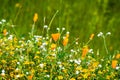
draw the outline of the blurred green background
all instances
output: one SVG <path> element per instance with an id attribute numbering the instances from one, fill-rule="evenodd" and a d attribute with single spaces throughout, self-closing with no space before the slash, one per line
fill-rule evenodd
<path id="1" fill-rule="evenodd" d="M 19 35 L 24 34 L 24 35 L 28 34 L 31 30 L 33 22 L 33 19 L 34 13 L 38 13 L 39 17 L 39 18 L 36 24 L 36 34 L 41 34 L 43 26 L 46 24 L 47 25 L 48 25 L 51 19 L 57 10 L 59 10 L 59 11 L 54 20 L 51 26 L 51 33 L 54 32 L 56 32 L 56 28 L 58 27 L 60 28 L 65 27 L 66 29 L 66 31 L 70 31 L 70 34 L 71 38 L 70 40 L 71 42 L 75 39 L 73 38 L 79 37 L 79 42 L 81 43 L 85 42 L 84 43 L 88 41 L 90 35 L 93 33 L 95 34 L 95 38 L 94 39 L 91 43 L 91 48 L 94 48 L 95 50 L 100 49 L 100 51 L 103 51 L 103 55 L 105 50 L 104 51 L 103 41 L 102 39 L 97 37 L 97 35 L 100 31 L 104 33 L 105 35 L 107 32 L 111 32 L 112 34 L 111 36 L 107 37 L 106 38 L 108 50 L 109 48 L 112 54 L 116 50 L 120 50 L 120 41 L 119 43 L 120 37 L 119 38 L 120 30 L 120 9 L 120 0 L 0 0 L 0 21 L 1 19 L 5 19 L 8 21 L 13 22 L 11 23 L 15 25 L 15 28 L 17 32 Z M 44 22 L 44 17 L 45 19 L 45 24 Z"/>

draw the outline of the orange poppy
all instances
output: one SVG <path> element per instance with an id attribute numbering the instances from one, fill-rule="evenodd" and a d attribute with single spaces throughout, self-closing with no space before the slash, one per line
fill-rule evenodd
<path id="1" fill-rule="evenodd" d="M 66 46 L 68 43 L 69 40 L 66 36 L 63 41 L 63 46 Z"/>
<path id="2" fill-rule="evenodd" d="M 116 60 L 112 60 L 112 68 L 116 68 L 117 64 L 118 61 Z"/>
<path id="3" fill-rule="evenodd" d="M 4 29 L 3 31 L 3 35 L 6 36 L 7 34 L 7 29 Z"/>
<path id="4" fill-rule="evenodd" d="M 38 20 L 38 15 L 39 14 L 35 13 L 33 19 L 34 23 L 35 22 Z"/>
<path id="5" fill-rule="evenodd" d="M 82 50 L 82 57 L 85 57 L 88 52 L 89 51 L 88 46 L 84 46 Z"/>
<path id="6" fill-rule="evenodd" d="M 56 33 L 51 35 L 53 40 L 56 42 L 59 38 L 60 37 L 60 33 Z"/>

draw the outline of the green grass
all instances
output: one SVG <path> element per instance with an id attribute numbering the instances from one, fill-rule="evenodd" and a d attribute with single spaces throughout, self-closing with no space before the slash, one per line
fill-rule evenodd
<path id="1" fill-rule="evenodd" d="M 85 64 L 83 59 L 82 66 L 79 66 L 85 68 L 82 70 L 87 69 L 89 67 L 84 65 L 90 60 L 90 61 L 94 61 L 95 63 L 99 62 L 101 65 L 101 60 L 99 59 L 104 59 L 106 63 L 102 63 L 102 65 L 106 67 L 101 69 L 103 74 L 107 67 L 109 72 L 105 72 L 104 80 L 108 74 L 112 74 L 112 71 L 116 76 L 113 77 L 119 76 L 119 69 L 116 75 L 116 73 L 114 69 L 111 70 L 111 63 L 114 58 L 115 60 L 115 55 L 119 53 L 120 48 L 120 44 L 119 40 L 120 40 L 119 34 L 120 34 L 119 30 L 120 18 L 119 20 L 120 14 L 119 7 L 120 7 L 119 3 L 120 1 L 106 0 L 94 0 L 92 1 L 84 0 L 35 0 L 31 1 L 27 0 L 16 0 L 18 1 L 12 0 L 5 0 L 3 1 L 1 0 L 0 3 L 2 3 L 0 6 L 0 20 L 5 19 L 7 23 L 4 23 L 0 24 L 1 29 L 0 27 L 1 32 L 0 34 L 0 38 L 6 45 L 1 46 L 1 52 L 7 54 L 7 56 L 0 53 L 0 59 L 4 59 L 3 60 L 7 57 L 11 56 L 11 52 L 9 55 L 5 52 L 9 52 L 8 53 L 12 51 L 11 49 L 7 51 L 6 47 L 10 48 L 11 46 L 6 41 L 10 42 L 13 47 L 17 48 L 22 47 L 21 45 L 26 43 L 26 42 L 30 40 L 31 42 L 24 46 L 25 52 L 18 52 L 20 51 L 13 50 L 14 55 L 14 58 L 20 61 L 19 59 L 20 55 L 26 56 L 26 60 L 24 61 L 32 62 L 36 65 L 42 63 L 42 62 L 47 64 L 44 65 L 49 65 L 44 67 L 48 69 L 48 73 L 54 72 L 55 69 L 55 72 L 58 66 L 55 66 L 57 62 L 62 61 L 64 66 L 69 70 L 71 71 L 69 72 L 68 73 L 69 77 L 65 76 L 69 79 L 73 77 L 74 76 L 77 80 L 78 76 L 77 76 L 73 73 L 72 75 L 72 73 L 76 67 L 75 64 L 68 64 L 68 68 L 66 62 L 68 59 L 69 61 L 68 56 L 71 54 L 75 56 L 70 59 L 78 59 L 82 60 L 81 55 L 82 57 L 82 48 L 87 44 L 85 43 L 89 42 L 89 38 L 91 34 L 95 34 L 94 39 L 88 44 L 87 45 L 90 48 L 94 50 L 94 55 L 88 54 L 85 62 Z M 43 37 L 40 41 L 42 45 L 42 43 L 49 42 L 47 46 L 47 52 L 41 51 L 46 54 L 45 55 L 41 54 L 33 54 L 35 53 L 39 50 L 36 46 L 40 46 L 40 43 L 36 44 L 34 39 L 33 41 L 32 38 L 36 35 L 46 37 L 48 37 L 48 39 L 43 39 Z M 57 48 L 62 47 L 63 51 L 61 52 L 57 51 L 57 57 L 53 63 L 50 61 L 49 57 L 51 57 L 52 56 L 47 54 L 52 52 L 52 51 L 48 49 L 51 47 L 52 43 L 53 43 L 57 44 Z M 58 42 L 51 41 L 51 34 L 59 32 L 55 29 L 59 27 L 61 36 Z M 62 41 L 63 41 L 62 37 L 65 36 L 65 35 L 68 30 L 70 32 L 69 43 L 66 48 L 63 46 Z M 17 38 L 18 40 L 17 44 L 15 45 L 8 40 L 8 38 L 10 34 L 14 36 L 14 38 Z M 11 58 L 6 61 L 11 60 L 4 66 L 0 67 L 0 68 L 2 72 L 2 68 L 6 68 L 4 69 L 7 70 L 7 65 L 12 66 L 8 64 L 15 59 L 10 57 Z M 52 78 L 58 79 L 57 75 L 54 74 L 61 74 L 60 78 L 64 74 L 58 71 L 58 73 L 50 74 L 48 75 L 52 76 L 55 76 Z M 36 21 L 34 25 L 33 18 L 35 13 L 39 14 L 38 15 L 38 18 L 37 23 Z M 36 63 L 33 58 L 37 55 L 42 61 Z M 99 70 L 95 70 L 95 74 L 99 77 L 97 79 L 101 79 L 103 75 L 98 73 Z M 41 74 L 37 74 L 36 75 L 37 71 L 36 69 L 35 78 L 33 79 L 40 78 L 36 76 L 42 76 L 47 74 L 45 73 Z M 9 34 L 6 36 L 3 35 L 3 30 L 6 28 Z M 26 71 L 26 65 L 23 64 L 19 66 L 22 70 L 21 66 L 25 66 L 25 68 L 22 73 L 21 71 L 20 73 L 25 74 Z M 49 30 L 44 29 L 43 25 L 46 25 L 51 29 Z M 76 51 L 77 55 L 69 51 L 73 49 L 74 51 L 81 50 L 77 52 Z M 99 32 L 101 32 L 104 34 L 100 37 L 98 37 Z M 112 32 L 110 36 L 105 36 L 108 32 Z M 75 46 L 76 38 L 79 44 L 79 45 Z M 92 75 L 91 75 L 91 79 L 96 77 Z M 28 66 L 31 68 L 35 68 L 33 70 L 37 68 L 38 67 L 32 67 Z M 61 31 L 63 27 L 64 29 L 65 27 L 65 31 Z M 47 55 L 48 56 L 48 62 L 46 59 L 45 61 Z M 31 46 L 34 46 L 35 48 L 32 49 Z M 19 41 L 21 41 L 24 43 L 19 43 Z M 31 55 L 27 54 L 25 53 L 31 53 Z M 83 75 L 78 75 L 84 77 L 86 77 Z M 26 49 L 27 47 L 31 49 Z M 100 54 L 98 59 L 98 54 Z M 27 76 L 25 75 L 26 79 L 28 75 Z M 23 39 L 21 38 L 25 38 L 25 40 Z M 90 58 L 88 57 L 92 57 L 92 59 Z M 1 65 L 3 64 L 1 61 Z M 34 42 L 34 45 L 30 45 L 33 44 Z M 52 63 L 54 66 L 51 65 Z M 6 73 L 9 73 L 9 69 L 8 72 Z M 16 62 L 15 65 L 17 65 Z M 4 56 L 3 58 L 1 57 Z M 118 65 L 119 67 L 119 62 Z"/>

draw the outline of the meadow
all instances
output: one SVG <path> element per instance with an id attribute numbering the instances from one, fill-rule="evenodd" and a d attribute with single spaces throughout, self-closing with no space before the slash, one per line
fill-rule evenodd
<path id="1" fill-rule="evenodd" d="M 120 20 L 119 19 L 120 15 L 119 8 L 119 1 L 105 0 L 96 0 L 92 1 L 84 0 L 74 0 L 76 1 L 68 0 L 45 0 L 47 1 L 41 0 L 32 1 L 26 0 L 27 1 L 21 0 L 5 0 L 3 1 L 1 0 L 0 3 L 2 3 L 0 6 L 0 32 L 1 30 L 0 37 L 0 79 L 3 80 L 107 80 L 112 80 L 110 79 L 119 80 L 120 78 L 120 49 L 119 44 L 120 46 L 119 39 L 120 39 L 119 34 L 119 24 Z"/>

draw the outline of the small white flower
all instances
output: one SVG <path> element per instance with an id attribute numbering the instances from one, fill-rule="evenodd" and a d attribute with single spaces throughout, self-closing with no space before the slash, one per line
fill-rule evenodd
<path id="1" fill-rule="evenodd" d="M 60 31 L 60 28 L 55 28 L 59 31 Z"/>
<path id="2" fill-rule="evenodd" d="M 79 74 L 79 71 L 74 72 L 77 74 Z"/>
<path id="3" fill-rule="evenodd" d="M 91 49 L 87 52 L 91 53 L 95 53 L 93 51 L 93 49 Z"/>
<path id="4" fill-rule="evenodd" d="M 62 68 L 62 65 L 59 65 L 60 68 Z"/>
<path id="5" fill-rule="evenodd" d="M 16 68 L 16 71 L 20 70 L 18 69 L 20 68 Z"/>
<path id="6" fill-rule="evenodd" d="M 98 67 L 101 68 L 102 66 L 103 65 L 99 64 Z"/>
<path id="7" fill-rule="evenodd" d="M 2 73 L 5 73 L 5 70 L 3 68 Z"/>
<path id="8" fill-rule="evenodd" d="M 71 62 L 73 62 L 73 60 L 68 60 Z"/>
<path id="9" fill-rule="evenodd" d="M 69 51 L 74 52 L 74 50 L 72 49 Z"/>
<path id="10" fill-rule="evenodd" d="M 66 33 L 68 34 L 71 33 L 67 31 Z"/>
<path id="11" fill-rule="evenodd" d="M 4 19 L 1 20 L 3 23 L 7 21 Z"/>
<path id="12" fill-rule="evenodd" d="M 69 55 L 70 59 L 72 56 L 73 55 Z"/>
<path id="13" fill-rule="evenodd" d="M 61 62 L 57 62 L 57 64 L 61 64 Z"/>
<path id="14" fill-rule="evenodd" d="M 13 35 L 10 35 L 8 38 L 8 40 L 12 40 L 13 39 Z"/>
<path id="15" fill-rule="evenodd" d="M 119 70 L 120 67 L 119 68 L 117 65 L 116 70 Z"/>
<path id="16" fill-rule="evenodd" d="M 21 75 L 16 75 L 16 78 L 19 78 L 20 76 Z"/>
<path id="17" fill-rule="evenodd" d="M 27 76 L 29 73 L 30 72 L 26 72 Z"/>
<path id="18" fill-rule="evenodd" d="M 1 25 L 3 23 L 1 22 L 0 22 Z"/>
<path id="19" fill-rule="evenodd" d="M 76 45 L 78 45 L 78 42 L 76 42 Z"/>
<path id="20" fill-rule="evenodd" d="M 18 66 L 20 63 L 21 62 L 17 62 Z"/>
<path id="21" fill-rule="evenodd" d="M 44 64 L 42 63 L 38 65 L 42 68 L 44 67 Z"/>
<path id="22" fill-rule="evenodd" d="M 62 30 L 64 31 L 65 29 L 63 26 Z"/>
<path id="23" fill-rule="evenodd" d="M 46 25 L 44 25 L 44 28 L 48 28 L 48 26 Z"/>
<path id="24" fill-rule="evenodd" d="M 96 36 L 100 37 L 103 36 L 103 33 L 101 32 Z"/>
<path id="25" fill-rule="evenodd" d="M 46 77 L 50 77 L 51 76 L 47 74 Z"/>
<path id="26" fill-rule="evenodd" d="M 81 62 L 81 60 L 74 60 L 75 63 L 79 65 Z"/>
<path id="27" fill-rule="evenodd" d="M 111 35 L 111 32 L 107 32 L 106 35 Z"/>

